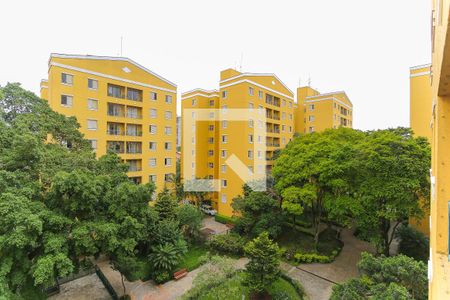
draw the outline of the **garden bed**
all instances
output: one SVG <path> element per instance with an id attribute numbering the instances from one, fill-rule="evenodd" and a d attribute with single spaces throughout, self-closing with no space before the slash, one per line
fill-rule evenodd
<path id="1" fill-rule="evenodd" d="M 278 237 L 277 241 L 283 252 L 283 259 L 289 263 L 308 262 L 330 262 L 339 254 L 344 244 L 340 240 L 336 239 L 336 231 L 330 228 L 326 229 L 320 233 L 318 248 L 316 252 L 314 248 L 314 239 L 313 235 L 307 232 L 298 230 L 298 229 L 287 226 L 283 229 L 283 233 Z M 294 257 L 296 253 L 307 254 L 313 254 L 311 260 L 309 261 L 310 257 L 301 257 L 302 261 L 296 261 Z"/>
<path id="2" fill-rule="evenodd" d="M 244 286 L 243 283 L 244 276 L 243 272 L 239 272 L 231 278 L 223 283 L 208 290 L 204 290 L 206 291 L 197 298 L 200 300 L 213 300 L 218 299 L 218 297 L 226 295 L 226 300 L 236 300 L 249 299 L 249 291 L 248 287 Z M 289 281 L 283 278 L 280 278 L 272 284 L 272 286 L 268 288 L 268 293 L 272 295 L 273 299 L 281 299 L 302 300 L 304 295 L 299 294 L 298 290 L 301 291 L 301 288 L 296 287 Z M 242 298 L 244 294 L 245 298 Z"/>

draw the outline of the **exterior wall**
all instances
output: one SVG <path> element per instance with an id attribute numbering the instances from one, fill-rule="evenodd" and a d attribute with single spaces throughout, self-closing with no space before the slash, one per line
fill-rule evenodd
<path id="1" fill-rule="evenodd" d="M 425 137 L 431 142 L 432 131 L 430 125 L 431 121 L 432 107 L 431 82 L 430 73 L 431 75 L 431 64 L 423 65 L 410 68 L 410 126 L 414 132 L 415 135 Z M 410 225 L 416 229 L 429 236 L 430 232 L 429 215 L 429 211 L 427 208 L 425 215 L 421 220 L 414 219 L 410 219 Z"/>
<path id="2" fill-rule="evenodd" d="M 255 119 L 253 124 L 247 120 L 239 121 L 228 121 L 225 128 L 222 122 L 214 122 L 214 132 L 208 131 L 209 122 L 197 122 L 197 135 L 195 147 L 196 159 L 196 177 L 200 178 L 213 175 L 213 179 L 219 179 L 221 184 L 220 191 L 212 195 L 214 205 L 219 214 L 230 216 L 233 214 L 232 199 L 242 194 L 242 187 L 244 182 L 228 165 L 224 171 L 221 167 L 227 165 L 226 160 L 233 154 L 248 167 L 253 168 L 254 178 L 264 175 L 266 171 L 270 172 L 273 160 L 274 151 L 284 147 L 292 139 L 294 131 L 294 101 L 293 94 L 274 74 L 259 74 L 241 73 L 232 69 L 221 71 L 220 91 L 212 91 L 196 90 L 182 94 L 182 102 L 183 114 L 185 108 L 193 108 L 192 99 L 197 99 L 195 108 L 209 108 L 209 100 L 215 99 L 215 108 L 228 109 L 247 109 L 267 114 L 266 124 L 260 124 Z M 253 153 L 253 158 L 248 158 L 248 150 L 254 150 L 254 144 L 259 142 L 267 145 L 267 152 Z M 262 126 L 268 129 L 267 136 L 258 138 L 254 133 L 255 126 Z M 265 95 L 270 95 L 277 98 L 276 105 L 268 103 Z M 214 145 L 207 143 L 207 137 L 214 137 Z M 209 161 L 215 165 L 213 171 L 207 168 Z M 214 157 L 208 156 L 208 150 L 214 150 Z M 226 136 L 228 140 L 222 143 L 222 136 Z M 182 155 L 192 155 L 183 150 Z M 253 135 L 253 143 L 250 139 L 249 135 Z M 250 94 L 250 88 L 253 88 L 253 95 Z M 225 156 L 222 155 L 222 151 L 226 151 Z M 227 184 L 223 186 L 224 179 Z M 212 93 L 217 95 L 212 98 Z"/>
<path id="3" fill-rule="evenodd" d="M 434 300 L 450 299 L 450 284 L 449 221 L 450 197 L 450 91 L 448 87 L 450 82 L 450 51 L 449 28 L 450 0 L 433 0 L 432 23 L 432 135 L 431 207 L 430 251 L 429 272 L 430 285 L 429 298 Z"/>
<path id="4" fill-rule="evenodd" d="M 297 105 L 295 114 L 296 118 L 295 122 L 296 126 L 296 133 L 302 133 L 319 132 L 329 128 L 347 127 L 352 129 L 353 125 L 353 105 L 344 92 L 338 92 L 322 94 L 310 87 L 301 87 L 297 89 Z"/>
<path id="5" fill-rule="evenodd" d="M 194 127 L 196 128 L 186 128 L 186 130 L 195 130 L 195 139 L 190 141 L 186 140 L 186 143 L 190 143 L 194 144 L 194 151 L 189 153 L 183 147 L 184 139 L 183 131 L 181 134 L 183 135 L 181 147 L 182 157 L 189 155 L 194 157 L 194 166 L 190 166 L 195 172 L 196 179 L 217 179 L 218 169 L 218 149 L 217 145 L 218 131 L 218 127 L 219 123 L 215 121 L 196 121 Z M 185 109 L 215 109 L 219 107 L 219 100 L 218 91 L 215 90 L 209 91 L 198 89 L 182 94 L 182 115 L 181 120 L 186 119 L 186 114 Z M 213 208 L 218 210 L 217 199 L 217 193 L 211 193 L 209 196 Z M 185 181 L 191 179 L 186 177 L 183 171 L 184 167 L 182 158 L 181 164 L 182 176 Z"/>
<path id="6" fill-rule="evenodd" d="M 165 174 L 175 173 L 176 157 L 176 86 L 168 81 L 130 60 L 123 58 L 88 56 L 80 56 L 52 54 L 49 61 L 48 84 L 48 89 L 42 89 L 41 96 L 48 101 L 53 110 L 68 116 L 75 116 L 80 124 L 80 131 L 84 134 L 86 139 L 95 140 L 97 145 L 95 151 L 98 157 L 107 153 L 107 142 L 124 142 L 124 153 L 118 154 L 125 162 L 138 161 L 136 170 L 128 172 L 128 176 L 138 182 L 147 183 L 150 175 L 156 175 L 156 185 L 159 191 L 165 186 Z M 123 98 L 108 96 L 108 83 L 123 87 L 125 94 Z M 141 91 L 141 101 L 127 100 L 127 89 L 135 89 Z M 141 153 L 127 153 L 127 142 L 136 142 L 141 143 Z M 108 104 L 119 104 L 124 111 L 117 116 L 113 116 L 108 113 Z M 61 104 L 61 95 L 68 95 L 73 97 L 73 102 L 71 106 L 65 106 Z M 73 75 L 73 83 L 69 85 L 61 82 L 62 73 Z M 108 123 L 118 123 L 122 131 L 118 132 L 108 131 Z M 138 125 L 137 135 L 128 135 L 126 128 L 130 125 Z M 93 109 L 88 108 L 88 99 L 98 100 L 98 109 Z M 88 120 L 97 120 L 97 130 L 91 130 L 87 128 Z M 98 80 L 98 89 L 92 89 L 88 87 L 88 79 Z M 126 113 L 132 108 L 137 108 L 138 114 L 132 117 Z M 154 135 L 150 133 L 150 125 L 157 125 L 157 131 Z M 150 109 L 157 109 L 157 118 L 151 118 Z M 156 166 L 152 168 L 149 164 L 150 158 L 156 158 Z M 156 142 L 156 151 L 150 150 L 149 142 Z M 157 93 L 157 100 L 151 100 L 150 96 L 151 92 Z M 171 143 L 171 150 L 165 150 L 165 142 Z M 165 166 L 165 158 L 171 159 L 171 166 Z M 165 134 L 165 127 L 171 127 L 171 134 Z M 165 119 L 165 112 L 172 114 L 170 119 Z M 166 103 L 166 95 L 171 97 L 171 103 Z"/>

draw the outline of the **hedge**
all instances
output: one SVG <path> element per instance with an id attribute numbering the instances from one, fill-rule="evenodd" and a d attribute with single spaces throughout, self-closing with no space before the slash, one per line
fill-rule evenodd
<path id="1" fill-rule="evenodd" d="M 234 224 L 236 223 L 236 219 L 232 217 L 230 217 L 223 215 L 216 214 L 215 217 L 215 221 L 216 221 L 223 224 Z"/>
<path id="2" fill-rule="evenodd" d="M 285 280 L 291 284 L 302 299 L 305 298 L 306 294 L 304 289 L 302 285 L 296 280 L 288 276 L 286 273 L 282 272 L 281 273 L 281 278 Z"/>
<path id="3" fill-rule="evenodd" d="M 316 253 L 305 253 L 297 252 L 294 256 L 295 261 L 299 263 L 312 263 L 316 262 L 321 263 L 329 263 L 334 261 L 335 259 L 339 254 L 342 248 L 337 249 L 339 250 L 333 250 L 330 256 L 318 254 Z"/>

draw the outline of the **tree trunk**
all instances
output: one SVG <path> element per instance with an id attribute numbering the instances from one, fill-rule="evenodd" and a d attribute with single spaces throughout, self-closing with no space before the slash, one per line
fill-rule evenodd
<path id="1" fill-rule="evenodd" d="M 126 295 L 126 287 L 124 281 L 124 277 L 122 273 L 121 275 L 121 279 L 123 290 L 123 294 Z"/>

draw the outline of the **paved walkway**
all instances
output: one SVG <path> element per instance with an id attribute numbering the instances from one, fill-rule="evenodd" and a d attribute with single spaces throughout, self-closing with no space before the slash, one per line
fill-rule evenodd
<path id="1" fill-rule="evenodd" d="M 203 220 L 203 225 L 201 229 L 206 229 L 204 228 L 212 229 L 215 233 L 213 234 L 219 234 L 226 233 L 229 229 L 226 225 L 215 221 L 214 217 L 205 217 Z"/>
<path id="2" fill-rule="evenodd" d="M 301 264 L 295 267 L 285 263 L 282 264 L 282 269 L 288 273 L 291 277 L 300 281 L 304 288 L 310 300 L 328 300 L 331 295 L 333 283 L 341 283 L 353 277 L 358 276 L 357 264 L 361 256 L 361 251 L 374 252 L 375 249 L 368 243 L 360 240 L 353 236 L 352 230 L 348 229 L 342 229 L 341 238 L 344 243 L 344 246 L 339 256 L 332 263 L 326 264 L 312 263 L 314 264 Z"/>

